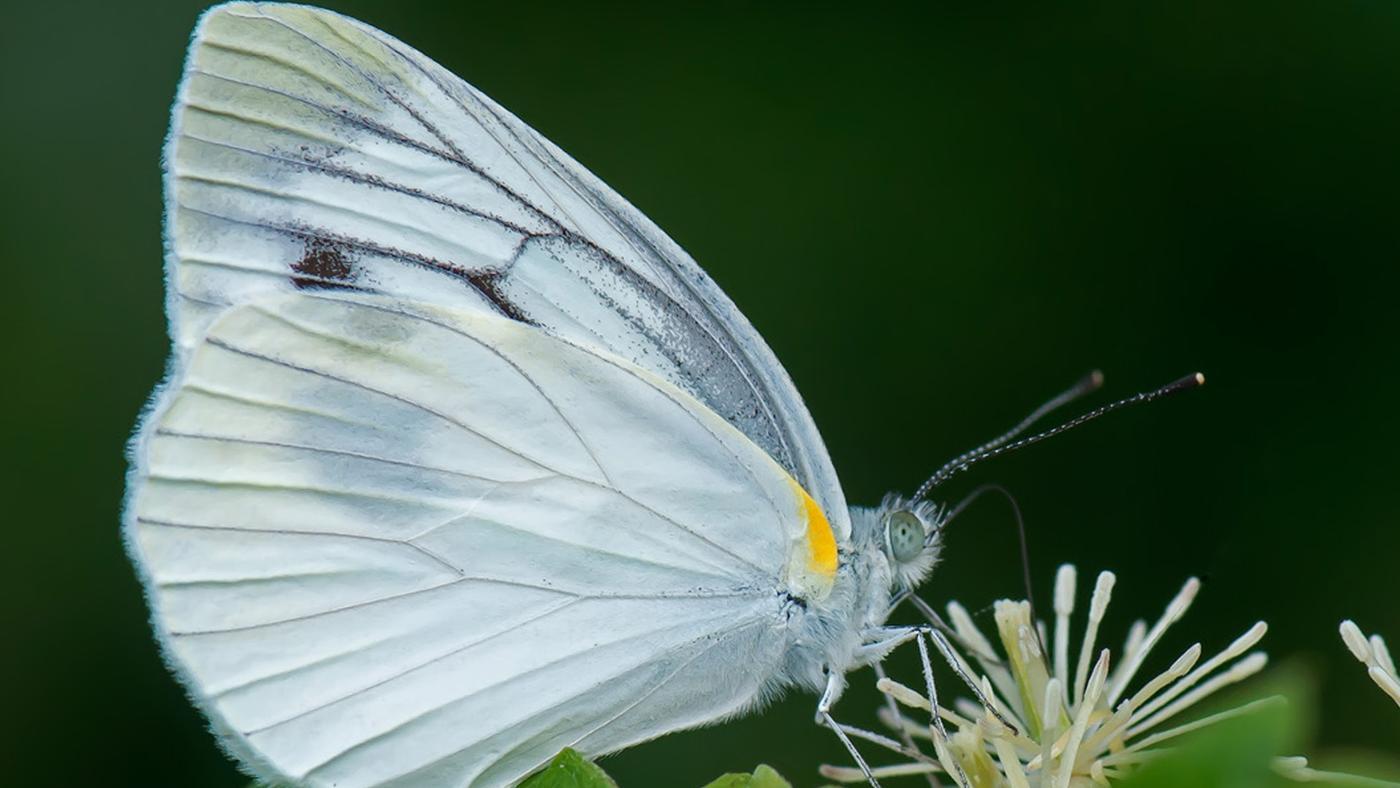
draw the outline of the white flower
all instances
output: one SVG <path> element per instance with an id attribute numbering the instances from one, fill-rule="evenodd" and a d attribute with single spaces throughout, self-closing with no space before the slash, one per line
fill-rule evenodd
<path id="1" fill-rule="evenodd" d="M 1343 640 L 1353 655 L 1367 667 L 1368 674 L 1377 685 L 1400 706 L 1400 675 L 1384 641 L 1379 634 L 1373 634 L 1368 640 L 1357 625 L 1352 620 L 1344 620 L 1340 626 L 1340 633 Z"/>
<path id="2" fill-rule="evenodd" d="M 1153 749 L 1174 737 L 1246 711 L 1253 703 L 1183 724 L 1163 727 L 1180 713 L 1216 691 L 1258 672 L 1268 661 L 1263 652 L 1246 653 L 1265 635 L 1266 624 L 1259 621 L 1221 652 L 1201 663 L 1201 644 L 1192 645 L 1165 672 L 1144 681 L 1136 681 L 1144 663 L 1170 626 L 1184 615 L 1200 588 L 1199 580 L 1189 579 L 1152 627 L 1140 620 L 1132 625 L 1120 655 L 1112 658 L 1108 648 L 1096 652 L 1099 631 L 1116 578 L 1111 572 L 1100 572 L 1094 587 L 1076 660 L 1070 661 L 1070 621 L 1074 610 L 1076 571 L 1067 564 L 1056 574 L 1053 639 L 1046 638 L 1043 623 L 1033 623 L 1028 602 L 1003 600 L 994 605 L 999 650 L 977 629 L 963 606 L 950 602 L 947 609 L 959 645 L 946 655 L 967 676 L 975 677 L 991 709 L 965 699 L 937 711 L 950 733 L 945 743 L 932 727 L 890 707 L 882 712 L 882 720 L 899 732 L 906 746 L 890 740 L 882 741 L 913 761 L 875 770 L 877 778 L 926 773 L 964 774 L 974 788 L 1070 788 L 1105 785 L 1158 752 Z M 925 694 L 888 679 L 880 679 L 878 687 L 901 705 L 927 711 L 932 708 Z M 842 782 L 865 781 L 858 769 L 823 766 L 824 776 Z M 933 741 L 933 757 L 909 747 L 916 740 Z"/>

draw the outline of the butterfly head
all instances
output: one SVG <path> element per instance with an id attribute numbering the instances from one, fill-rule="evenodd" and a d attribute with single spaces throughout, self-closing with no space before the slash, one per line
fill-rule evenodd
<path id="1" fill-rule="evenodd" d="M 947 519 L 945 509 L 928 501 L 913 502 L 897 494 L 886 495 L 877 510 L 884 552 L 898 584 L 911 589 L 919 585 L 936 564 L 941 554 L 943 526 Z"/>

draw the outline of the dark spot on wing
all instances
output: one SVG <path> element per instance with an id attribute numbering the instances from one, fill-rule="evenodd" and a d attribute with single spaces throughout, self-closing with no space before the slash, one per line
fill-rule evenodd
<path id="1" fill-rule="evenodd" d="M 291 277 L 292 283 L 300 289 L 355 289 L 353 283 L 358 276 L 344 245 L 319 237 L 310 237 L 305 240 L 305 250 L 301 259 L 291 265 L 291 270 L 299 275 Z"/>
<path id="2" fill-rule="evenodd" d="M 507 298 L 501 287 L 501 283 L 506 274 L 500 270 L 492 269 L 479 269 L 465 271 L 466 277 L 474 287 L 504 315 L 514 320 L 524 323 L 534 325 L 533 321 L 511 301 Z"/>

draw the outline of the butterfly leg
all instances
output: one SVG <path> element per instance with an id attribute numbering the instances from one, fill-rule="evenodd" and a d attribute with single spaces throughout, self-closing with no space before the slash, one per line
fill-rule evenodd
<path id="1" fill-rule="evenodd" d="M 969 653 L 978 653 L 975 647 L 966 640 L 963 635 L 945 621 L 941 615 L 934 608 L 921 598 L 911 593 L 907 596 L 909 602 L 938 630 L 944 635 L 960 645 Z M 982 654 L 980 658 L 998 661 L 995 655 Z"/>
<path id="2" fill-rule="evenodd" d="M 911 739 L 905 733 L 907 742 L 903 744 L 887 736 L 861 728 L 836 721 L 833 716 L 832 721 L 847 737 L 871 742 L 881 747 L 928 766 L 938 768 L 939 764 L 935 759 L 929 757 L 915 747 Z M 819 724 L 826 724 L 819 714 L 818 719 Z M 871 769 L 872 773 L 879 773 L 881 769 Z M 897 714 L 897 707 L 891 709 Z"/>
<path id="3" fill-rule="evenodd" d="M 901 714 L 897 703 L 892 696 L 884 693 L 884 700 L 887 712 L 890 716 L 892 721 L 900 721 Z M 901 725 L 899 730 L 901 742 L 906 749 L 913 752 L 918 751 L 908 730 Z M 887 679 L 882 662 L 877 661 L 872 666 L 878 681 Z M 941 783 L 931 772 L 924 775 L 930 788 L 941 788 Z"/>
<path id="4" fill-rule="evenodd" d="M 830 711 L 843 686 L 844 677 L 832 673 L 818 710 L 818 722 L 831 728 L 843 742 L 872 786 L 878 786 L 878 782 L 852 743 L 851 737 L 866 740 L 921 762 L 932 765 L 939 763 L 915 749 L 879 734 L 839 723 L 831 716 Z M 928 626 L 918 627 L 881 629 L 862 647 L 860 656 L 867 657 L 876 662 L 893 648 L 913 640 L 918 644 L 927 690 L 934 710 L 938 705 L 927 648 L 922 637 L 932 631 Z M 950 740 L 940 717 L 935 712 L 932 716 L 931 724 L 941 744 L 945 745 Z M 954 776 L 960 786 L 970 788 L 970 783 L 958 762 L 952 761 Z M 931 783 L 937 784 L 930 775 Z"/>
<path id="5" fill-rule="evenodd" d="M 955 654 L 943 633 L 935 629 L 929 629 L 927 634 L 944 659 L 957 676 L 961 679 L 983 707 L 1014 734 L 1019 734 L 1019 728 L 1014 724 L 994 706 L 978 684 L 966 671 L 962 663 L 957 658 Z"/>
<path id="6" fill-rule="evenodd" d="M 828 669 L 828 682 L 817 707 L 816 722 L 831 729 L 845 747 L 872 788 L 880 788 L 880 783 L 872 773 L 870 768 L 841 725 L 829 713 L 844 687 L 844 675 L 839 672 Z"/>
<path id="7" fill-rule="evenodd" d="M 920 659 L 931 709 L 931 724 L 938 740 L 935 745 L 942 744 L 945 748 L 950 740 L 938 711 L 940 707 L 937 694 L 927 647 L 922 636 L 914 638 L 918 647 Z M 955 771 L 954 777 L 960 787 L 971 788 L 971 784 L 960 764 L 955 757 L 948 757 Z M 919 635 L 928 634 L 932 637 L 933 630 L 929 627 L 919 627 Z"/>
<path id="8" fill-rule="evenodd" d="M 919 627 L 918 630 L 927 635 L 947 664 L 973 694 L 979 703 L 999 721 L 1014 733 L 1019 733 L 1019 727 L 1010 720 L 995 706 L 968 672 L 969 667 L 959 659 L 944 633 L 935 620 L 934 627 Z M 897 637 L 884 637 L 863 647 L 863 649 L 873 651 L 883 648 L 888 648 L 906 641 Z M 937 613 L 930 610 L 930 614 L 936 617 Z"/>

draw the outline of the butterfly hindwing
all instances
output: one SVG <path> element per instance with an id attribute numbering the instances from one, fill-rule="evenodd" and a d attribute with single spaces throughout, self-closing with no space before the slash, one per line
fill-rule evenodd
<path id="1" fill-rule="evenodd" d="M 233 749 L 264 776 L 321 785 L 505 786 L 568 745 L 594 756 L 667 732 L 733 714 L 755 701 L 782 656 L 783 565 L 803 535 L 802 502 L 789 476 L 756 445 L 689 395 L 627 361 L 568 343 L 503 317 L 344 292 L 278 294 L 226 310 L 190 350 L 139 437 L 127 533 L 145 577 L 166 652 Z"/>

